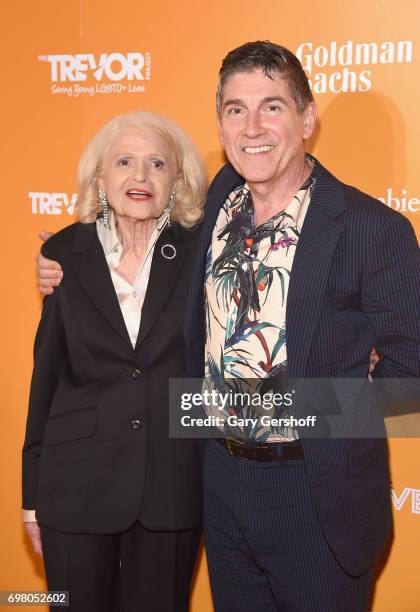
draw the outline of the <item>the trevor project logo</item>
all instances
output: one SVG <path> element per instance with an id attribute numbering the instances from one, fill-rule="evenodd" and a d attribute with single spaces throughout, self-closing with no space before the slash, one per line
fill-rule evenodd
<path id="1" fill-rule="evenodd" d="M 97 94 L 122 93 L 142 93 L 146 90 L 145 81 L 151 80 L 151 55 L 148 51 L 143 53 L 137 52 L 114 52 L 110 53 L 53 54 L 38 55 L 38 60 L 49 64 L 49 76 L 51 83 L 51 94 L 62 94 L 72 97 L 83 95 L 93 96 Z"/>
<path id="2" fill-rule="evenodd" d="M 398 495 L 395 490 L 391 488 L 391 497 L 394 508 L 399 512 L 404 506 L 408 506 L 412 514 L 420 515 L 420 489 L 405 487 Z"/>
<path id="3" fill-rule="evenodd" d="M 75 206 L 77 199 L 77 192 L 70 195 L 66 193 L 30 192 L 27 194 L 31 201 L 31 208 L 32 214 L 49 215 L 60 215 L 65 212 L 70 216 L 74 215 Z"/>

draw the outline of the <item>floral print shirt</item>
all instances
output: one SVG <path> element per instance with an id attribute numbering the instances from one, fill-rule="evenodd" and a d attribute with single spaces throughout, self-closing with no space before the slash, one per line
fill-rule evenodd
<path id="1" fill-rule="evenodd" d="M 261 385 L 267 378 L 283 376 L 287 373 L 286 303 L 291 269 L 296 248 L 315 182 L 311 175 L 285 209 L 276 214 L 259 226 L 255 228 L 252 198 L 246 183 L 234 190 L 222 206 L 212 236 L 212 241 L 207 253 L 205 287 L 206 317 L 206 368 L 205 383 L 208 389 L 239 390 L 240 382 L 251 379 Z M 296 430 L 273 430 L 259 428 L 253 431 L 235 431 L 234 435 L 253 438 L 257 441 L 283 441 L 297 438 Z M 220 415 L 221 406 L 211 406 L 207 412 Z M 236 407 L 231 406 L 223 414 L 232 414 Z"/>

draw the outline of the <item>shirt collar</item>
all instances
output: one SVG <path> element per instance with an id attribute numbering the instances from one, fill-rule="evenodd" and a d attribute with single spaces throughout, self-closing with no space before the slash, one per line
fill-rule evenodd
<path id="1" fill-rule="evenodd" d="M 105 228 L 104 221 L 102 217 L 97 218 L 96 223 L 97 233 L 106 257 L 115 257 L 115 263 L 118 265 L 122 252 L 122 245 L 119 239 L 116 228 L 115 219 L 112 209 L 109 209 L 108 220 L 109 218 L 109 229 Z M 147 252 L 149 252 L 151 247 L 155 244 L 158 238 L 169 221 L 169 211 L 164 211 L 162 215 L 156 220 L 156 228 L 151 237 L 151 242 L 148 246 Z"/>
<path id="2" fill-rule="evenodd" d="M 291 199 L 287 206 L 281 211 L 275 214 L 263 224 L 256 229 L 268 229 L 269 226 L 273 227 L 275 221 L 283 216 L 291 217 L 295 223 L 300 216 L 303 201 L 308 193 L 309 199 L 316 181 L 314 174 L 314 170 L 316 161 L 311 155 L 305 153 L 305 160 L 312 170 L 309 176 Z M 237 200 L 235 199 L 232 206 L 238 209 L 242 208 L 242 210 L 253 218 L 254 211 L 253 210 L 252 197 L 247 182 L 237 189 Z"/>
<path id="3" fill-rule="evenodd" d="M 97 232 L 105 254 L 107 256 L 116 251 L 120 250 L 121 246 L 116 230 L 115 223 L 115 218 L 112 210 L 109 210 L 108 216 L 109 224 L 109 228 L 105 228 L 104 222 L 103 218 L 98 218 L 96 222 Z"/>

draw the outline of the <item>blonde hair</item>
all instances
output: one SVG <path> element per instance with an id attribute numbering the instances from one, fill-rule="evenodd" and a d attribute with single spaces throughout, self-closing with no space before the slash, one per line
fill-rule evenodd
<path id="1" fill-rule="evenodd" d="M 174 155 L 180 175 L 180 181 L 176 191 L 174 206 L 170 218 L 187 228 L 193 227 L 202 219 L 204 202 L 207 186 L 207 177 L 203 162 L 190 139 L 181 128 L 169 120 L 156 114 L 147 112 L 135 112 L 116 117 L 102 127 L 89 143 L 80 159 L 77 172 L 78 194 L 77 206 L 79 219 L 84 223 L 94 222 L 100 209 L 99 205 L 97 180 L 103 172 L 103 163 L 108 150 L 122 129 L 132 127 L 142 130 L 149 130 L 163 139 L 170 147 Z"/>

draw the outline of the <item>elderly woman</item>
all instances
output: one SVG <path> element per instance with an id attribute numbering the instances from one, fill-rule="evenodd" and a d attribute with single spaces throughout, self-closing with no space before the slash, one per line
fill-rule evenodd
<path id="1" fill-rule="evenodd" d="M 60 263 L 64 275 L 58 288 L 45 299 L 35 342 L 33 372 L 23 456 L 23 503 L 25 524 L 35 549 L 43 554 L 49 590 L 69 590 L 71 612 L 166 611 L 187 609 L 190 582 L 199 543 L 201 515 L 200 465 L 196 440 L 168 438 L 168 379 L 185 376 L 183 326 L 191 256 L 196 234 L 193 228 L 200 221 L 206 185 L 204 167 L 187 136 L 168 120 L 150 113 L 135 113 L 114 118 L 92 139 L 81 159 L 78 171 L 78 222 L 53 235 L 43 246 L 43 255 Z"/>

